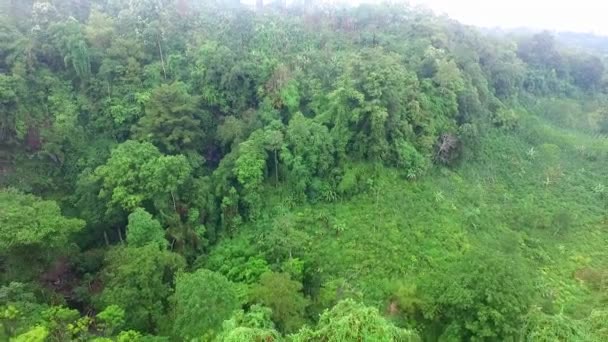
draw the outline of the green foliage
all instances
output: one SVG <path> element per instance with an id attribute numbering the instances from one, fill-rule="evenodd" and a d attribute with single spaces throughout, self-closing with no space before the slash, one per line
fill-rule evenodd
<path id="1" fill-rule="evenodd" d="M 537 309 L 533 309 L 529 316 L 529 320 L 526 324 L 524 340 L 527 341 L 594 341 L 594 339 L 590 336 L 584 323 L 568 318 L 561 314 L 555 315 L 548 315 L 541 312 Z"/>
<path id="2" fill-rule="evenodd" d="M 596 56 L 590 55 L 575 55 L 570 62 L 570 74 L 571 74 L 575 85 L 586 90 L 590 90 L 600 86 L 605 71 L 605 67 L 601 59 Z"/>
<path id="3" fill-rule="evenodd" d="M 338 154 L 343 157 L 348 146 L 352 144 L 352 150 L 357 156 L 375 160 L 392 160 L 390 145 L 402 139 L 414 138 L 413 123 L 419 119 L 420 104 L 414 91 L 418 86 L 416 77 L 399 64 L 395 55 L 384 52 L 380 49 L 369 49 L 349 59 L 345 72 L 328 98 L 329 102 L 322 118 L 333 126 L 331 133 L 334 138 Z M 421 141 L 431 137 L 422 137 L 427 134 L 435 134 L 433 128 L 422 122 L 415 122 L 420 129 Z"/>
<path id="4" fill-rule="evenodd" d="M 406 141 L 401 141 L 396 144 L 397 153 L 397 166 L 403 169 L 406 176 L 411 179 L 416 178 L 422 176 L 428 167 L 428 160 L 422 155 L 410 144 Z"/>
<path id="5" fill-rule="evenodd" d="M 301 294 L 302 284 L 296 280 L 291 280 L 289 274 L 283 273 L 267 272 L 261 276 L 258 284 L 254 286 L 251 292 L 251 297 L 253 301 L 268 307 L 272 310 L 272 319 L 281 331 L 289 332 L 293 332 L 303 323 L 304 315 L 304 310 L 309 301 Z"/>
<path id="6" fill-rule="evenodd" d="M 292 183 L 295 190 L 304 193 L 312 183 L 315 178 L 327 176 L 334 162 L 334 149 L 331 137 L 328 130 L 325 126 L 305 117 L 300 113 L 295 113 L 289 123 L 286 130 L 286 143 L 281 155 L 281 157 L 288 169 L 287 179 Z"/>
<path id="7" fill-rule="evenodd" d="M 565 47 L 551 33 L 492 35 L 402 4 L 315 8 L 306 1 L 282 10 L 280 2 L 254 12 L 234 1 L 144 0 L 122 1 L 23 0 L 0 3 L 0 186 L 0 248 L 0 340 L 160 341 L 177 340 L 262 341 L 288 339 L 287 332 L 303 340 L 344 340 L 397 341 L 415 339 L 414 326 L 425 340 L 604 340 L 607 255 L 605 251 L 606 168 L 608 120 L 605 58 L 595 52 Z M 335 305 L 323 314 L 316 328 L 298 329 Z"/>
<path id="8" fill-rule="evenodd" d="M 263 148 L 262 141 L 262 132 L 256 131 L 249 139 L 239 145 L 239 155 L 235 162 L 235 167 L 234 172 L 238 181 L 244 187 L 244 200 L 247 205 L 249 217 L 256 217 L 258 214 L 260 197 L 259 194 L 264 177 L 264 173 L 266 165 L 266 154 Z"/>
<path id="9" fill-rule="evenodd" d="M 237 290 L 234 284 L 220 274 L 204 269 L 200 269 L 192 273 L 182 273 L 177 276 L 175 292 L 173 297 L 175 318 L 173 328 L 173 335 L 184 340 L 189 340 L 213 335 L 220 330 L 221 323 L 240 307 Z"/>
<path id="10" fill-rule="evenodd" d="M 82 220 L 64 217 L 56 202 L 43 200 L 35 196 L 24 194 L 16 190 L 9 189 L 0 191 L 0 202 L 3 206 L 0 210 L 0 248 L 6 252 L 11 249 L 33 247 L 48 249 L 57 248 L 65 245 L 69 239 L 70 235 L 77 232 L 83 228 L 85 224 Z"/>
<path id="11" fill-rule="evenodd" d="M 144 341 L 144 339 L 141 333 L 140 333 L 136 331 L 130 330 L 128 331 L 123 331 L 118 334 L 117 341 L 120 342 L 128 342 L 133 341 L 135 342 Z"/>
<path id="12" fill-rule="evenodd" d="M 185 261 L 178 255 L 167 251 L 163 251 L 153 245 L 147 245 L 143 247 L 117 247 L 108 252 L 101 275 L 105 287 L 97 299 L 98 307 L 104 308 L 114 304 L 125 309 L 125 327 L 141 331 L 152 331 L 161 327 L 168 322 L 163 318 L 168 314 L 167 301 L 172 292 L 173 274 L 184 267 Z"/>
<path id="13" fill-rule="evenodd" d="M 292 79 L 285 87 L 281 89 L 280 93 L 281 99 L 284 104 L 289 110 L 292 114 L 298 111 L 301 99 L 299 93 L 297 83 Z"/>
<path id="14" fill-rule="evenodd" d="M 42 320 L 42 313 L 47 307 L 45 304 L 39 303 L 39 299 L 36 293 L 36 288 L 30 285 L 16 282 L 12 282 L 7 285 L 0 287 L 0 337 L 7 338 L 12 337 L 26 332 L 31 328 Z"/>
<path id="15" fill-rule="evenodd" d="M 232 43 L 227 41 L 220 42 L 209 40 L 198 48 L 195 53 L 192 74 L 195 89 L 202 95 L 202 99 L 210 105 L 228 113 L 238 113 L 248 108 L 254 101 L 254 97 L 265 71 L 265 65 L 256 60 L 254 54 L 242 54 L 238 55 L 222 43 Z"/>
<path id="16" fill-rule="evenodd" d="M 281 271 L 289 275 L 291 279 L 296 280 L 301 282 L 303 280 L 305 265 L 303 261 L 297 258 L 289 258 L 282 263 L 281 267 Z"/>
<path id="17" fill-rule="evenodd" d="M 102 331 L 104 335 L 108 336 L 112 336 L 116 332 L 118 332 L 125 323 L 125 310 L 114 304 L 108 306 L 102 311 L 96 315 L 96 324 L 98 328 Z"/>
<path id="18" fill-rule="evenodd" d="M 340 195 L 344 195 L 351 196 L 355 194 L 363 192 L 369 189 L 369 187 L 373 185 L 374 169 L 373 165 L 363 164 L 353 164 L 345 166 L 345 171 L 340 181 L 337 186 L 337 190 Z"/>
<path id="19" fill-rule="evenodd" d="M 87 45 L 79 23 L 72 18 L 65 21 L 50 26 L 50 30 L 52 33 L 52 39 L 56 40 L 55 44 L 63 56 L 64 62 L 67 67 L 70 63 L 77 76 L 83 79 L 88 78 L 91 72 L 91 65 L 89 53 Z"/>
<path id="20" fill-rule="evenodd" d="M 167 241 L 165 238 L 164 230 L 159 222 L 152 217 L 153 216 L 144 210 L 146 209 L 138 208 L 128 216 L 128 220 L 129 222 L 127 226 L 127 243 L 133 247 L 141 247 L 150 244 L 157 246 L 161 249 L 165 249 L 167 246 Z"/>
<path id="21" fill-rule="evenodd" d="M 456 265 L 450 265 L 447 269 L 423 279 L 419 289 L 423 295 L 422 311 L 425 317 L 444 326 L 443 338 L 453 338 L 480 340 L 491 338 L 506 339 L 517 335 L 523 315 L 527 312 L 532 301 L 532 287 L 531 276 L 524 266 L 524 262 L 513 257 L 485 252 L 468 252 Z"/>
<path id="22" fill-rule="evenodd" d="M 271 224 L 271 229 L 260 243 L 262 247 L 261 251 L 266 255 L 269 260 L 285 260 L 295 256 L 297 257 L 305 253 L 309 248 L 311 240 L 311 236 L 305 231 L 301 229 L 297 223 L 297 218 L 292 215 L 281 215 L 273 219 L 273 223 L 268 223 L 264 222 L 264 224 Z"/>
<path id="23" fill-rule="evenodd" d="M 226 274 L 227 277 L 232 280 L 248 284 L 255 283 L 263 273 L 270 271 L 268 263 L 263 259 L 255 257 L 251 257 L 245 260 L 232 257 L 229 263 L 223 263 L 220 269 L 221 272 Z"/>
<path id="24" fill-rule="evenodd" d="M 239 149 L 239 157 L 236 161 L 235 166 L 236 166 L 235 173 L 238 180 L 246 189 L 249 188 L 253 189 L 260 186 L 263 180 L 265 164 L 265 156 L 260 142 L 256 139 L 259 135 L 255 134 L 251 139 L 240 144 Z"/>
<path id="25" fill-rule="evenodd" d="M 605 310 L 593 310 L 587 318 L 586 321 L 589 330 L 592 334 L 598 340 L 602 340 L 608 338 L 608 327 L 607 329 L 606 324 L 608 317 L 608 312 Z"/>
<path id="26" fill-rule="evenodd" d="M 46 341 L 49 334 L 48 330 L 42 326 L 36 326 L 30 330 L 10 340 L 12 342 L 42 342 Z"/>
<path id="27" fill-rule="evenodd" d="M 549 69 L 559 67 L 560 60 L 559 59 L 559 53 L 556 48 L 555 38 L 547 30 L 527 38 L 521 42 L 518 47 L 518 55 L 526 62 L 533 65 L 543 67 Z"/>
<path id="28" fill-rule="evenodd" d="M 24 127 L 23 117 L 20 114 L 18 96 L 15 90 L 18 80 L 17 78 L 7 75 L 2 74 L 0 77 L 0 143 L 9 145 L 15 143 L 18 138 L 19 140 L 24 139 L 26 127 Z"/>
<path id="29" fill-rule="evenodd" d="M 493 124 L 499 127 L 506 129 L 512 129 L 517 127 L 519 119 L 517 113 L 512 109 L 502 108 L 497 110 L 492 120 Z"/>
<path id="30" fill-rule="evenodd" d="M 178 153 L 199 148 L 204 141 L 205 125 L 209 119 L 207 113 L 198 108 L 198 99 L 188 94 L 185 84 L 177 82 L 170 85 L 162 85 L 153 91 L 145 105 L 145 114 L 133 129 L 134 136 L 142 140 L 150 141 L 161 150 L 168 153 Z"/>
<path id="31" fill-rule="evenodd" d="M 254 250 L 255 246 L 244 240 L 235 240 L 233 244 L 227 245 L 219 245 L 214 249 L 214 253 L 210 254 L 200 261 L 204 267 L 225 275 L 228 279 L 236 283 L 252 284 L 257 282 L 261 274 L 270 271 L 270 265 L 261 255 L 257 255 Z"/>
<path id="32" fill-rule="evenodd" d="M 271 318 L 272 310 L 258 305 L 254 305 L 246 312 L 240 310 L 234 313 L 230 319 L 224 321 L 222 332 L 217 336 L 216 341 L 221 342 L 259 341 L 281 341 L 280 335 L 275 329 Z"/>
<path id="33" fill-rule="evenodd" d="M 48 329 L 49 333 L 49 339 L 52 341 L 60 341 L 85 339 L 87 337 L 92 320 L 90 317 L 86 316 L 80 317 L 79 311 L 58 306 L 54 306 L 42 312 L 44 324 Z"/>
<path id="34" fill-rule="evenodd" d="M 306 328 L 293 336 L 293 342 L 334 341 L 420 341 L 417 333 L 413 331 L 396 327 L 380 315 L 377 309 L 367 307 L 352 300 L 347 299 L 339 302 L 330 310 L 324 312 L 320 318 L 317 327 L 313 330 Z"/>
<path id="35" fill-rule="evenodd" d="M 112 150 L 111 156 L 106 163 L 95 170 L 95 175 L 101 182 L 100 196 L 108 201 L 109 208 L 115 205 L 127 210 L 133 210 L 141 205 L 146 201 L 152 201 L 160 204 L 162 208 L 166 207 L 169 201 L 177 190 L 186 180 L 190 176 L 191 168 L 184 156 L 163 156 L 153 144 L 128 141 Z"/>

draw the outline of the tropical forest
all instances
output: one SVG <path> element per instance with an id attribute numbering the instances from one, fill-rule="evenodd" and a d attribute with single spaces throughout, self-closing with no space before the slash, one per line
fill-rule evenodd
<path id="1" fill-rule="evenodd" d="M 426 341 L 591 342 L 608 340 L 608 40 L 546 31 L 499 32 L 466 25 L 429 9 L 400 2 L 344 6 L 317 1 L 161 0 L 0 0 L 0 342 L 92 341 L 99 342 L 421 342 Z"/>

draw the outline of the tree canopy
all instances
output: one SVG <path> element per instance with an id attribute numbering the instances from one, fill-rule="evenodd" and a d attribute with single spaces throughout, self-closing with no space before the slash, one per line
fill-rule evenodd
<path id="1" fill-rule="evenodd" d="M 237 287 L 222 275 L 205 269 L 200 269 L 192 273 L 179 274 L 176 279 L 176 286 L 173 298 L 175 305 L 175 319 L 173 328 L 174 334 L 185 340 L 189 340 L 213 335 L 213 330 L 221 325 L 223 321 L 228 319 L 235 310 L 240 306 Z"/>
<path id="2" fill-rule="evenodd" d="M 32 195 L 24 194 L 14 189 L 0 190 L 0 202 L 2 206 L 0 217 L 0 247 L 5 253 L 14 248 L 31 247 L 46 249 L 61 247 L 69 241 L 70 235 L 79 231 L 84 227 L 84 221 L 63 216 L 59 206 L 55 201 L 44 200 Z"/>

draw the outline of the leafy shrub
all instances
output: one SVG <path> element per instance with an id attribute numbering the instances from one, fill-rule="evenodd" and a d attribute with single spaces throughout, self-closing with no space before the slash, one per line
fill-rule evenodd
<path id="1" fill-rule="evenodd" d="M 505 129 L 512 129 L 516 128 L 519 124 L 519 115 L 515 111 L 515 110 L 504 107 L 500 108 L 493 113 L 492 122 L 495 126 Z"/>
<path id="2" fill-rule="evenodd" d="M 428 159 L 418 152 L 415 147 L 406 141 L 402 140 L 397 143 L 396 149 L 397 159 L 396 163 L 398 167 L 403 169 L 406 176 L 410 179 L 418 178 L 422 176 L 428 167 Z"/>

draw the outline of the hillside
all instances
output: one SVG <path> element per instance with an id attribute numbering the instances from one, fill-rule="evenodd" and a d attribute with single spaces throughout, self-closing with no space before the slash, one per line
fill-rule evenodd
<path id="1" fill-rule="evenodd" d="M 418 9 L 394 5 L 324 8 L 266 6 L 262 12 L 234 2 L 171 1 L 56 0 L 9 2 L 0 17 L 0 340 L 19 341 L 607 341 L 607 239 L 608 101 L 605 60 L 601 51 L 561 40 L 546 32 L 516 37 L 491 35 Z"/>

